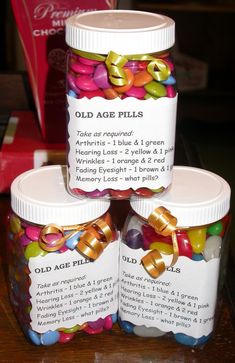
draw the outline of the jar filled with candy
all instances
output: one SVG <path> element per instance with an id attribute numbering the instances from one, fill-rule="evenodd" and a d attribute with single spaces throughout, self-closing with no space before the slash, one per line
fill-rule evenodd
<path id="1" fill-rule="evenodd" d="M 11 191 L 11 204 L 12 210 L 8 218 L 8 244 L 10 299 L 17 318 L 26 336 L 35 345 L 50 345 L 58 342 L 63 343 L 69 342 L 75 335 L 83 333 L 94 334 L 111 329 L 116 320 L 118 304 L 118 244 L 116 240 L 117 234 L 108 211 L 111 202 L 107 200 L 79 200 L 68 193 L 66 187 L 67 170 L 65 166 L 48 166 L 26 172 L 17 177 L 12 184 Z"/>
<path id="2" fill-rule="evenodd" d="M 126 221 L 123 231 L 120 258 L 119 322 L 122 329 L 126 332 L 145 337 L 170 337 L 179 343 L 193 347 L 205 344 L 212 334 L 219 309 L 220 294 L 222 290 L 226 268 L 226 261 L 228 249 L 228 241 L 227 237 L 230 219 L 229 213 L 230 197 L 230 188 L 226 181 L 217 175 L 201 169 L 180 166 L 173 168 L 173 179 L 171 187 L 162 197 L 145 199 L 131 199 L 132 210 Z"/>
<path id="3" fill-rule="evenodd" d="M 118 10 L 85 13 L 73 16 L 66 21 L 66 41 L 69 47 L 67 67 L 68 137 L 68 187 L 71 193 L 78 197 L 127 199 L 133 195 L 148 197 L 159 194 L 170 185 L 172 177 L 172 168 L 174 157 L 174 148 L 177 99 L 176 82 L 171 52 L 175 39 L 175 25 L 173 20 L 163 15 L 146 12 Z"/>

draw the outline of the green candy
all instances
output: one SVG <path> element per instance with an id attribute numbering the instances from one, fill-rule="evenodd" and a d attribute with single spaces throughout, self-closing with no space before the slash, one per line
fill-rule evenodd
<path id="1" fill-rule="evenodd" d="M 213 235 L 219 235 L 223 230 L 223 224 L 219 221 L 213 224 L 209 227 L 208 228 L 207 230 L 208 234 L 215 236 Z"/>
<path id="2" fill-rule="evenodd" d="M 144 87 L 146 91 L 147 92 L 154 97 L 165 97 L 167 94 L 165 86 L 160 83 L 155 81 L 152 81 L 150 82 L 144 86 Z"/>
<path id="3" fill-rule="evenodd" d="M 27 246 L 25 250 L 24 255 L 27 260 L 29 260 L 30 257 L 44 256 L 49 252 L 47 252 L 40 248 L 39 243 L 37 242 L 33 242 L 28 245 Z"/>

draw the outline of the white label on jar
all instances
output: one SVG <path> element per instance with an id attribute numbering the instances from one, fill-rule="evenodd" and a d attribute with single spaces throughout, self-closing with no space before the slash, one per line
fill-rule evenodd
<path id="1" fill-rule="evenodd" d="M 31 326 L 34 331 L 41 333 L 51 330 L 55 330 L 59 328 L 70 328 L 76 325 L 80 325 L 86 322 L 96 320 L 117 312 L 118 306 L 118 271 L 119 249 L 119 242 L 110 243 L 99 258 L 93 262 L 83 257 L 76 251 L 67 251 L 61 254 L 49 253 L 45 256 L 34 257 L 29 259 L 29 268 L 31 272 L 29 276 L 31 280 L 30 290 L 32 308 L 30 312 L 31 322 Z"/>
<path id="2" fill-rule="evenodd" d="M 156 189 L 169 186 L 171 182 L 174 156 L 175 127 L 177 103 L 177 96 L 173 98 L 162 97 L 157 100 L 140 100 L 130 97 L 122 100 L 118 98 L 112 100 L 108 100 L 98 97 L 91 99 L 84 98 L 78 99 L 68 96 L 68 104 L 69 120 L 68 124 L 69 144 L 68 158 L 70 179 L 69 184 L 70 189 L 79 188 L 86 191 L 92 191 L 96 189 L 103 190 L 107 188 L 124 190 L 130 188 L 137 189 L 141 187 L 147 187 L 151 189 Z"/>
<path id="3" fill-rule="evenodd" d="M 122 243 L 120 250 L 120 268 L 119 279 L 120 283 L 119 300 L 119 314 L 121 319 L 132 323 L 135 325 L 144 325 L 147 327 L 156 327 L 164 332 L 183 333 L 196 338 L 209 335 L 213 329 L 214 318 L 216 301 L 219 266 L 219 258 L 212 259 L 208 262 L 203 261 L 194 261 L 186 257 L 181 256 L 173 267 L 168 268 L 159 278 L 155 279 L 150 277 L 140 262 L 142 257 L 150 251 L 134 250 Z M 171 263 L 172 256 L 164 256 L 165 262 Z"/>

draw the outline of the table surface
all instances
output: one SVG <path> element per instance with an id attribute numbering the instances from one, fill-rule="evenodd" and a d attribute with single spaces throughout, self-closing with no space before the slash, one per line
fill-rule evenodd
<path id="1" fill-rule="evenodd" d="M 61 363 L 65 362 L 96 363 L 109 362 L 126 363 L 191 362 L 196 363 L 211 362 L 215 363 L 228 362 L 235 362 L 235 334 L 234 317 L 232 311 L 232 306 L 228 297 L 227 291 L 225 288 L 223 296 L 220 316 L 215 328 L 214 337 L 202 348 L 192 348 L 181 345 L 168 338 L 163 337 L 159 338 L 143 338 L 122 333 L 117 325 L 111 330 L 94 336 L 83 333 L 76 335 L 74 339 L 68 344 L 58 344 L 48 347 L 42 346 L 38 347 L 33 345 L 26 340 L 17 322 L 8 299 L 8 292 L 6 280 L 7 268 L 5 251 L 6 217 L 10 204 L 10 199 L 8 195 L 0 195 L 0 316 L 0 362 L 23 362 L 46 363 L 57 362 Z M 198 161 L 193 151 L 187 144 L 186 140 L 181 139 L 180 135 L 177 135 L 175 164 L 180 164 L 197 166 Z M 117 202 L 113 201 L 111 207 L 114 213 L 118 218 L 117 224 L 120 229 L 129 210 L 129 206 L 128 202 L 124 201 Z M 27 107 L 27 103 L 23 100 L 20 109 Z M 9 106 L 3 108 L 4 114 Z M 0 86 L 0 95 L 3 94 Z M 8 86 L 11 82 L 7 82 Z"/>

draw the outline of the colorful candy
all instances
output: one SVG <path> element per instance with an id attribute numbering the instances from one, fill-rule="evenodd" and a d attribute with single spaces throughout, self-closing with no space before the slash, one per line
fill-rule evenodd
<path id="1" fill-rule="evenodd" d="M 179 252 L 179 256 L 184 256 L 196 263 L 203 260 L 207 262 L 215 258 L 219 258 L 220 256 L 222 241 L 222 236 L 226 227 L 224 221 L 226 217 L 221 220 L 208 226 L 177 229 L 175 231 Z M 135 249 L 140 248 L 144 250 L 157 250 L 163 255 L 173 255 L 173 244 L 172 235 L 164 236 L 158 233 L 144 220 L 133 213 L 130 213 L 123 230 L 123 242 L 130 248 Z M 150 327 L 135 325 L 127 321 L 122 321 L 119 317 L 119 324 L 122 330 L 128 333 L 132 333 L 138 336 L 145 337 L 158 337 L 167 334 L 156 327 Z M 207 342 L 211 335 L 195 338 L 183 333 L 176 333 L 174 334 L 171 332 L 177 342 L 191 347 L 200 346 Z M 153 299 L 150 309 L 155 304 Z M 161 295 L 159 295 L 156 301 L 158 302 Z M 143 295 L 146 296 L 146 291 Z"/>
<path id="2" fill-rule="evenodd" d="M 100 97 L 109 100 L 113 100 L 117 98 L 124 99 L 128 97 L 132 97 L 140 100 L 157 99 L 163 97 L 172 98 L 176 96 L 176 80 L 174 74 L 174 66 L 170 58 L 169 54 L 164 51 L 155 54 L 129 55 L 120 55 L 111 51 L 107 55 L 85 52 L 78 50 L 70 49 L 68 59 L 67 86 L 67 91 L 68 95 L 76 99 Z M 128 199 L 133 195 L 137 195 L 141 197 L 149 197 L 155 194 L 163 192 L 164 188 L 156 189 L 149 189 L 145 187 L 136 189 L 132 188 L 125 190 L 117 190 L 109 189 L 101 190 L 96 188 L 90 192 L 75 188 L 71 188 L 71 192 L 76 196 L 86 196 L 90 198 L 96 198 L 109 197 L 113 199 Z"/>
<path id="3" fill-rule="evenodd" d="M 64 239 L 61 232 L 55 233 L 47 233 L 43 234 L 45 227 L 33 225 L 26 223 L 22 220 L 12 213 L 9 217 L 8 250 L 9 250 L 9 276 L 11 289 L 10 294 L 10 298 L 14 309 L 28 339 L 35 345 L 43 345 L 47 346 L 52 345 L 58 342 L 63 344 L 68 342 L 73 339 L 77 332 L 83 331 L 89 334 L 95 334 L 100 333 L 105 330 L 110 330 L 117 319 L 117 314 L 108 315 L 104 318 L 100 318 L 95 321 L 90 321 L 80 326 L 76 325 L 70 328 L 60 328 L 54 331 L 50 330 L 44 333 L 38 333 L 30 328 L 30 317 L 31 303 L 29 291 L 31 282 L 29 275 L 30 273 L 28 265 L 30 258 L 46 256 L 49 253 L 63 253 L 68 250 L 74 250 L 77 246 L 80 239 L 84 232 L 84 228 L 77 231 L 66 230 Z M 110 216 L 105 214 L 102 220 L 110 225 L 112 224 Z M 90 227 L 90 230 L 98 239 L 99 233 L 94 227 Z M 113 237 L 116 238 L 116 233 L 113 229 Z M 39 242 L 44 235 L 44 242 Z M 55 228 L 60 229 L 57 225 Z"/>

